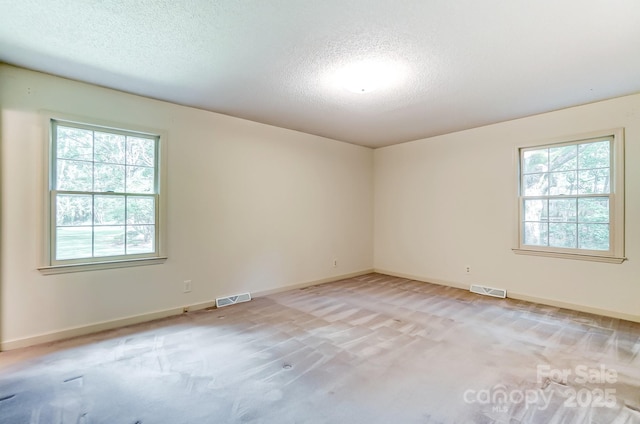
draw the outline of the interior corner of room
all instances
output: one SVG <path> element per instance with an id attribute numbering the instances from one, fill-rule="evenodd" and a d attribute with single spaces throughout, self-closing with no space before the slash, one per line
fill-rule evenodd
<path id="1" fill-rule="evenodd" d="M 353 423 L 640 423 L 640 24 L 639 0 L 504 1 L 272 0 L 126 1 L 24 0 L 0 2 L 0 423 L 6 423 Z"/>
<path id="2" fill-rule="evenodd" d="M 185 307 L 206 307 L 218 297 L 241 292 L 268 293 L 375 271 L 468 289 L 471 283 L 503 288 L 513 297 L 636 321 L 640 321 L 637 300 L 640 296 L 638 254 L 640 242 L 636 216 L 640 207 L 637 191 L 640 168 L 629 165 L 626 170 L 626 261 L 620 265 L 517 255 L 511 252 L 515 221 L 513 149 L 525 140 L 535 140 L 611 127 L 625 127 L 627 165 L 640 159 L 640 95 L 636 94 L 407 143 L 374 149 L 150 99 L 6 65 L 0 65 L 2 118 L 2 347 L 13 348 L 178 313 Z M 45 147 L 41 110 L 51 110 L 127 123 L 133 115 L 139 125 L 167 130 L 168 148 L 167 262 L 159 265 L 48 275 L 40 274 Z M 183 292 L 183 281 L 190 281 L 191 291 Z"/>

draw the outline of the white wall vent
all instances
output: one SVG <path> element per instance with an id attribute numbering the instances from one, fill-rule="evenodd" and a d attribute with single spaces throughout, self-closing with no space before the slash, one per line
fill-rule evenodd
<path id="1" fill-rule="evenodd" d="M 505 289 L 501 289 L 488 287 L 477 285 L 470 285 L 470 291 L 474 293 L 484 295 L 501 298 L 506 298 L 506 294 L 507 294 Z"/>
<path id="2" fill-rule="evenodd" d="M 251 296 L 250 293 L 244 293 L 220 298 L 216 298 L 216 306 L 221 307 L 230 305 L 243 302 L 247 302 L 251 300 Z"/>

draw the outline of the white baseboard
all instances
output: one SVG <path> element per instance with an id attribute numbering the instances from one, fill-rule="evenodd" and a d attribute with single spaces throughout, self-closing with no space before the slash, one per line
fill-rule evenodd
<path id="1" fill-rule="evenodd" d="M 507 290 L 507 297 L 512 299 L 519 300 L 578 311 L 640 323 L 640 315 L 627 314 L 625 313 L 583 305 L 561 301 L 553 299 L 542 298 Z M 375 269 L 374 272 L 392 276 L 445 286 L 457 288 L 465 290 L 469 290 L 469 286 L 458 282 L 454 282 L 436 279 L 379 269 Z"/>
<path id="2" fill-rule="evenodd" d="M 457 288 L 465 290 L 469 290 L 469 285 L 465 285 L 461 283 L 431 278 L 424 277 L 410 274 L 400 273 L 397 272 L 379 269 L 375 269 L 374 272 L 386 275 L 402 278 L 439 285 L 444 286 Z"/>
<path id="3" fill-rule="evenodd" d="M 178 307 L 165 310 L 142 314 L 119 319 L 101 322 L 84 326 L 80 326 L 30 337 L 8 341 L 0 342 L 0 351 L 3 351 L 27 347 L 39 344 L 62 340 L 127 326 L 164 318 L 182 314 L 184 307 Z M 215 301 L 207 302 L 186 306 L 189 311 L 215 307 Z"/>
<path id="4" fill-rule="evenodd" d="M 368 269 L 360 271 L 326 278 L 322 279 L 289 285 L 273 289 L 254 292 L 251 293 L 253 297 L 265 296 L 282 292 L 291 290 L 298 289 L 321 284 L 332 282 L 355 277 L 372 273 L 375 271 L 372 269 Z"/>
<path id="5" fill-rule="evenodd" d="M 593 307 L 560 301 L 558 300 L 541 298 L 520 293 L 508 292 L 507 297 L 515 299 L 529 302 L 542 304 L 550 306 L 568 309 L 614 318 L 640 323 L 640 315 L 635 315 Z"/>
<path id="6" fill-rule="evenodd" d="M 84 326 L 80 326 L 29 337 L 0 342 L 0 351 L 3 351 L 27 347 L 39 344 L 57 341 L 127 326 L 146 322 L 168 317 L 182 314 L 185 307 L 190 311 L 194 311 L 212 307 L 216 308 L 216 302 L 214 300 L 206 302 L 137 315 L 124 318 L 96 323 Z M 251 293 L 253 297 L 258 297 L 285 291 L 344 279 L 367 274 L 373 272 L 373 268 L 362 271 L 330 277 L 322 279 Z"/>

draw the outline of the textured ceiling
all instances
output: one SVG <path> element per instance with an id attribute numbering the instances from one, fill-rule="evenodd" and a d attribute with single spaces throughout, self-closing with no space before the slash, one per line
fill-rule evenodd
<path id="1" fill-rule="evenodd" d="M 111 88 L 367 146 L 378 147 L 469 128 L 632 93 L 640 92 L 640 0 L 299 0 L 0 0 L 0 61 Z M 352 64 L 365 63 L 370 70 L 393 70 L 392 79 L 361 95 L 346 90 L 334 77 Z"/>

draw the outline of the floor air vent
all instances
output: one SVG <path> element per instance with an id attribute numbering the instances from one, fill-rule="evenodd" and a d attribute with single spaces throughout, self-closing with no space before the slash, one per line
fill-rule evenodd
<path id="1" fill-rule="evenodd" d="M 486 287 L 478 285 L 471 285 L 470 290 L 471 292 L 479 294 L 484 295 L 501 298 L 506 298 L 506 289 L 501 289 Z"/>
<path id="2" fill-rule="evenodd" d="M 236 295 L 219 298 L 216 298 L 216 306 L 221 307 L 230 305 L 238 303 L 250 301 L 251 297 L 250 293 L 244 293 Z"/>

